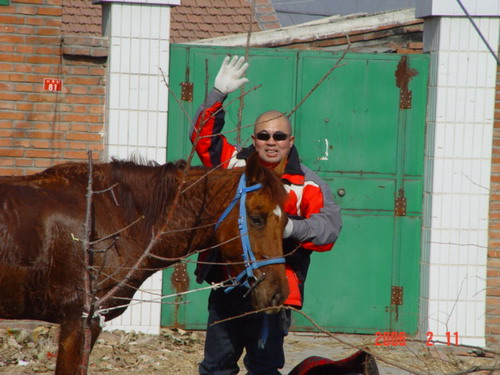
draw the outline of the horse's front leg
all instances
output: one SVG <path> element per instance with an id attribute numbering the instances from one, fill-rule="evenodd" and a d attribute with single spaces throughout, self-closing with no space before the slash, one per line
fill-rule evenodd
<path id="1" fill-rule="evenodd" d="M 84 356 L 85 346 L 83 321 L 81 317 L 79 318 L 67 320 L 60 325 L 60 336 L 55 375 L 75 375 L 86 374 L 87 372 L 82 370 Z M 90 331 L 90 349 L 91 351 L 102 329 L 97 318 L 92 323 Z"/>

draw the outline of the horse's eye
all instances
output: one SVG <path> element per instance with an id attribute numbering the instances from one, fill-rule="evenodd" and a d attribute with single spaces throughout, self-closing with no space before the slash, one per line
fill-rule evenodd
<path id="1" fill-rule="evenodd" d="M 249 216 L 250 222 L 254 227 L 261 228 L 264 226 L 264 220 L 262 216 Z"/>

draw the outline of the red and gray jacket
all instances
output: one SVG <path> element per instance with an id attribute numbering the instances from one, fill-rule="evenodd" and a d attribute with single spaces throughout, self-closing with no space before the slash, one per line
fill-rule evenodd
<path id="1" fill-rule="evenodd" d="M 289 238 L 285 239 L 283 244 L 285 254 L 291 252 L 299 246 L 291 255 L 286 256 L 286 270 L 290 291 L 289 297 L 284 304 L 302 307 L 304 292 L 304 285 L 310 261 L 310 255 L 312 251 L 322 252 L 331 250 L 338 236 L 342 226 L 339 207 L 334 203 L 330 187 L 308 168 L 300 163 L 297 149 L 293 146 L 288 156 L 285 172 L 282 176 L 282 181 L 289 195 L 284 209 L 293 223 L 293 230 Z M 199 133 L 199 137 L 196 148 L 196 152 L 205 166 L 229 168 L 244 166 L 247 158 L 255 150 L 253 146 L 239 150 L 227 141 L 226 137 L 220 134 L 224 125 L 225 112 L 221 106 L 226 97 L 214 88 L 208 95 L 203 105 L 198 109 L 195 119 L 195 124 L 190 133 L 190 138 L 193 143 Z M 196 270 L 197 282 L 209 281 L 211 282 L 223 280 L 219 270 L 200 264 Z M 214 260 L 214 254 L 210 254 L 210 261 Z"/>

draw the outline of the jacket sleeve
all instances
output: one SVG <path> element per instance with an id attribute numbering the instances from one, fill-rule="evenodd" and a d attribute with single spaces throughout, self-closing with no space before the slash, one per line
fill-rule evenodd
<path id="1" fill-rule="evenodd" d="M 216 167 L 220 165 L 224 168 L 228 168 L 230 160 L 236 155 L 236 147 L 232 145 L 227 141 L 226 137 L 221 134 L 225 121 L 225 113 L 223 109 L 222 104 L 227 97 L 216 89 L 212 89 L 203 103 L 198 109 L 194 118 L 194 124 L 190 131 L 189 137 L 192 143 L 195 144 L 195 149 L 203 164 L 208 167 Z"/>
<path id="2" fill-rule="evenodd" d="M 321 179 L 316 174 L 306 167 L 302 165 L 305 175 L 306 185 L 304 189 L 300 206 L 300 212 L 301 218 L 294 219 L 292 216 L 293 225 L 293 229 L 290 237 L 301 242 L 302 247 L 315 251 L 327 251 L 332 248 L 339 235 L 342 226 L 342 222 L 340 214 L 340 209 L 333 200 L 333 195 L 328 184 Z"/>

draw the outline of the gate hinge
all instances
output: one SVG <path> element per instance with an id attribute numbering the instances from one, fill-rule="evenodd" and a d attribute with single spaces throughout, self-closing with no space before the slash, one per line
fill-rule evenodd
<path id="1" fill-rule="evenodd" d="M 406 208 L 407 204 L 404 189 L 402 188 L 400 189 L 399 190 L 398 195 L 395 200 L 395 208 L 394 210 L 395 216 L 406 216 Z"/>
<path id="2" fill-rule="evenodd" d="M 180 83 L 181 87 L 181 100 L 189 102 L 192 102 L 193 96 L 193 86 L 194 86 L 192 82 L 182 82 Z"/>
<path id="3" fill-rule="evenodd" d="M 403 287 L 399 286 L 392 286 L 391 289 L 391 305 L 402 305 L 403 303 Z"/>
<path id="4" fill-rule="evenodd" d="M 409 88 L 409 84 L 411 79 L 418 74 L 418 71 L 409 67 L 408 58 L 407 56 L 403 56 L 398 64 L 395 74 L 396 80 L 396 85 L 400 90 L 399 109 L 412 109 L 412 92 Z"/>

